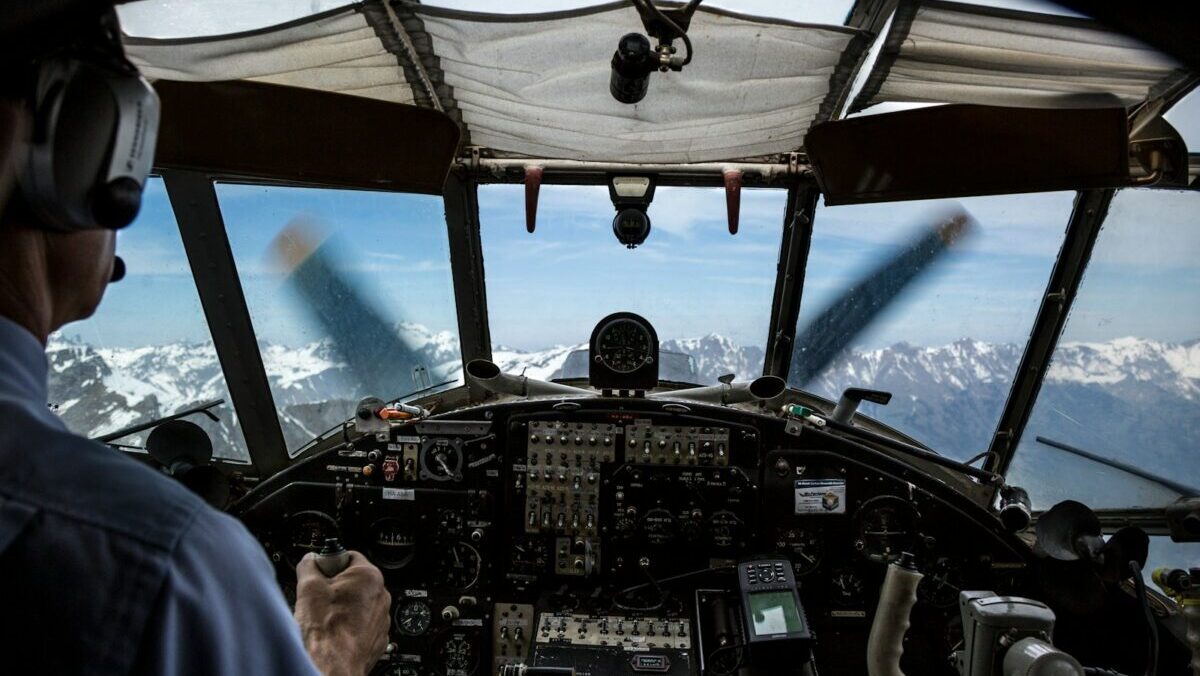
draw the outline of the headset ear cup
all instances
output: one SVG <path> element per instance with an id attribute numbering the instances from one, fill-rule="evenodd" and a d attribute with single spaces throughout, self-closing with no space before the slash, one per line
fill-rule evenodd
<path id="1" fill-rule="evenodd" d="M 122 177 L 97 187 L 92 196 L 92 215 L 96 223 L 102 227 L 112 229 L 120 229 L 130 224 L 139 213 L 143 188 L 132 178 Z"/>

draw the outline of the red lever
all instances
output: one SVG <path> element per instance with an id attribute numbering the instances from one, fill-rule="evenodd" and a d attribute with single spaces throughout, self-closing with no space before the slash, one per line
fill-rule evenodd
<path id="1" fill-rule="evenodd" d="M 726 195 L 728 226 L 730 234 L 737 234 L 739 225 L 740 207 L 740 200 L 743 174 L 740 170 L 728 169 L 723 172 Z"/>
<path id="2" fill-rule="evenodd" d="M 543 173 L 543 168 L 539 166 L 525 166 L 525 193 L 526 225 L 528 233 L 533 233 L 536 226 L 538 199 Z"/>

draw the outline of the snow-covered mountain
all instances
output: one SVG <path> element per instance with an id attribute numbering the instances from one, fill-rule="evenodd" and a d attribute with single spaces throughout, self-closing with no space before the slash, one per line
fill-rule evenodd
<path id="1" fill-rule="evenodd" d="M 1073 429 L 1065 436 L 1079 445 L 1105 449 L 1154 447 L 1156 462 L 1196 464 L 1186 455 L 1200 445 L 1200 341 L 1178 344 L 1124 337 L 1107 343 L 1061 343 L 1028 429 L 1051 436 L 1065 424 Z M 864 411 L 953 457 L 966 458 L 988 447 L 1024 346 L 963 339 L 944 346 L 920 347 L 903 343 L 875 350 L 848 353 L 806 386 L 810 391 L 834 400 L 845 387 L 858 386 L 891 391 L 895 396 L 888 407 L 864 405 Z M 208 399 L 228 396 L 212 343 L 183 343 L 137 348 L 96 348 L 77 340 L 55 337 L 49 346 L 52 402 L 70 427 L 87 435 L 98 435 Z M 363 395 L 347 375 L 346 367 L 328 340 L 302 346 L 260 345 L 288 444 L 292 449 L 351 415 L 354 402 Z M 715 334 L 697 338 L 664 340 L 661 350 L 678 354 L 696 382 L 711 383 L 727 372 L 746 380 L 762 372 L 763 350 L 756 346 L 742 346 Z M 425 357 L 426 371 L 397 386 L 398 393 L 462 378 L 456 335 L 405 323 L 398 330 Z M 503 371 L 543 379 L 578 375 L 569 355 L 587 347 L 584 343 L 529 351 L 498 346 L 492 356 Z M 207 425 L 218 448 L 228 455 L 246 457 L 231 405 L 218 410 L 224 422 Z"/>

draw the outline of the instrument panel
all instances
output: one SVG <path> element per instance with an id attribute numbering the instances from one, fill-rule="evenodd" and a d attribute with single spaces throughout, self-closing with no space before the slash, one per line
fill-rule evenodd
<path id="1" fill-rule="evenodd" d="M 378 665 L 376 673 L 418 676 L 494 674 L 500 665 L 514 663 L 565 664 L 572 644 L 590 651 L 592 673 L 636 673 L 628 656 L 640 653 L 642 666 L 671 664 L 669 673 L 697 673 L 707 657 L 702 646 L 679 637 L 698 631 L 697 595 L 736 585 L 733 567 L 740 561 L 772 557 L 790 560 L 815 637 L 814 658 L 826 673 L 865 673 L 865 649 L 870 622 L 887 563 L 910 551 L 924 573 L 903 662 L 911 673 L 954 673 L 945 659 L 957 639 L 957 592 L 965 587 L 1020 594 L 1027 584 L 1028 547 L 1002 529 L 996 519 L 939 480 L 889 456 L 818 429 L 788 430 L 781 418 L 734 408 L 649 399 L 608 397 L 578 400 L 566 407 L 553 400 L 496 403 L 388 427 L 306 459 L 250 492 L 234 508 L 273 559 L 284 593 L 294 593 L 294 563 L 330 536 L 364 553 L 382 570 L 393 597 L 392 639 L 397 649 Z"/>

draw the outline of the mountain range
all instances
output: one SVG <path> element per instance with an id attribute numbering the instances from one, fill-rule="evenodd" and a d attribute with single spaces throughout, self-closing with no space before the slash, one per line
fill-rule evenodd
<path id="1" fill-rule="evenodd" d="M 1101 343 L 1061 343 L 1028 426 L 1024 444 L 1040 433 L 1086 448 L 1116 454 L 1136 451 L 1150 470 L 1169 476 L 1183 472 L 1200 485 L 1200 471 L 1190 457 L 1200 440 L 1200 340 L 1175 344 L 1132 337 Z M 845 387 L 857 386 L 890 391 L 895 396 L 887 407 L 865 404 L 862 410 L 947 455 L 964 460 L 988 448 L 1024 346 L 963 339 L 943 346 L 917 346 L 901 343 L 874 350 L 848 352 L 803 388 L 833 401 Z M 49 343 L 51 404 L 70 428 L 91 437 L 213 398 L 228 398 L 216 352 L 211 343 L 180 343 L 132 348 L 105 348 L 57 335 Z M 289 449 L 295 449 L 350 416 L 355 402 L 366 393 L 357 390 L 331 342 L 320 341 L 297 347 L 263 343 L 260 347 Z M 743 346 L 713 333 L 705 337 L 662 341 L 661 352 L 675 354 L 696 383 L 709 384 L 727 372 L 747 380 L 761 373 L 764 351 L 759 346 Z M 427 367 L 396 387 L 399 392 L 461 381 L 462 371 L 456 335 L 402 323 L 398 331 L 422 356 Z M 570 354 L 588 347 L 583 343 L 531 351 L 497 346 L 492 359 L 506 372 L 542 379 L 584 375 L 565 370 Z M 209 431 L 219 455 L 248 458 L 230 403 L 214 411 L 223 419 L 219 424 L 192 417 Z M 136 445 L 141 437 L 122 440 Z"/>

